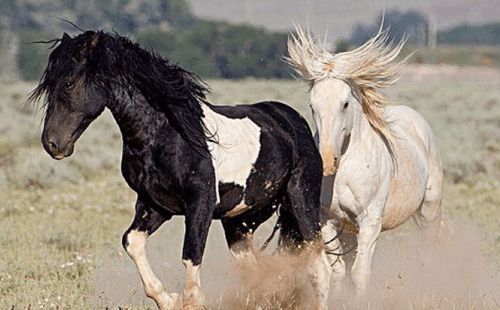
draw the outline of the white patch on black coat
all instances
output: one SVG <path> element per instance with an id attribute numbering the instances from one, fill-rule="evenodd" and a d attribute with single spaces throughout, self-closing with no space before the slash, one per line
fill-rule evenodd
<path id="1" fill-rule="evenodd" d="M 220 199 L 218 186 L 219 182 L 226 183 L 233 183 L 241 186 L 245 188 L 247 180 L 251 173 L 260 151 L 260 140 L 261 128 L 247 117 L 239 119 L 235 119 L 227 117 L 212 110 L 209 106 L 202 104 L 202 107 L 204 115 L 203 120 L 210 133 L 214 134 L 218 143 L 211 142 L 207 142 L 209 151 L 210 151 L 215 172 L 216 198 L 219 204 Z"/>

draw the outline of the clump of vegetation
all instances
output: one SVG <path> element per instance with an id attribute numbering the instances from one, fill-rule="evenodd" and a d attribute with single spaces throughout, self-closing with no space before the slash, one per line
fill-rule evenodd
<path id="1" fill-rule="evenodd" d="M 147 1 L 143 0 L 131 1 L 88 1 L 84 3 L 76 1 L 63 1 L 49 4 L 43 3 L 33 3 L 24 0 L 18 1 L 2 0 L 0 14 L 0 18 L 4 18 L 8 26 L 7 30 L 18 35 L 20 43 L 17 64 L 22 78 L 26 80 L 38 80 L 42 74 L 48 52 L 48 45 L 38 44 L 25 44 L 33 41 L 48 40 L 61 36 L 63 31 L 74 33 L 75 29 L 67 23 L 53 19 L 51 12 L 56 10 L 84 29 L 102 29 L 135 36 L 140 43 L 168 57 L 173 62 L 178 63 L 203 77 L 238 78 L 249 76 L 265 78 L 280 78 L 289 77 L 289 69 L 280 59 L 285 54 L 286 33 L 275 33 L 247 25 L 233 25 L 223 22 L 204 21 L 193 16 L 186 0 L 163 0 Z"/>
<path id="2" fill-rule="evenodd" d="M 469 46 L 472 45 L 483 45 L 496 46 L 500 45 L 500 23 L 493 23 L 481 25 L 473 25 L 463 24 L 444 31 L 441 31 L 438 36 L 438 43 L 442 44 L 463 45 Z"/>
<path id="3" fill-rule="evenodd" d="M 161 29 L 149 29 L 138 33 L 137 41 L 146 47 L 159 52 L 175 62 L 204 77 L 230 78 L 240 78 L 250 76 L 264 78 L 285 78 L 290 76 L 290 72 L 280 58 L 286 53 L 286 33 L 271 33 L 265 30 L 244 25 L 233 25 L 223 22 L 208 22 L 200 21 L 190 28 L 175 32 L 166 31 Z"/>
<path id="4" fill-rule="evenodd" d="M 404 12 L 397 10 L 390 10 L 385 13 L 384 18 L 380 14 L 373 22 L 366 24 L 358 24 L 354 29 L 349 39 L 339 41 L 337 45 L 338 52 L 359 46 L 375 34 L 380 28 L 380 21 L 384 19 L 384 27 L 389 33 L 389 37 L 396 42 L 404 38 L 408 40 L 401 56 L 406 56 L 413 52 L 413 62 L 432 64 L 449 64 L 479 66 L 500 66 L 500 23 L 493 23 L 482 25 L 460 25 L 450 29 L 431 34 L 431 26 L 428 17 L 421 12 L 412 10 Z M 435 37 L 430 39 L 430 35 Z M 437 46 L 432 45 L 437 42 Z"/>
<path id="5" fill-rule="evenodd" d="M 20 77 L 25 80 L 38 80 L 41 76 L 41 74 L 45 68 L 49 53 L 48 45 L 40 44 L 33 43 L 42 39 L 43 38 L 49 38 L 52 36 L 47 33 L 39 31 L 23 31 L 19 33 L 20 46 L 19 51 L 17 56 L 17 60 Z"/>
<path id="6" fill-rule="evenodd" d="M 367 41 L 371 37 L 379 30 L 381 21 L 384 20 L 384 28 L 389 28 L 390 37 L 397 41 L 406 36 L 409 43 L 417 45 L 427 44 L 428 37 L 429 23 L 427 17 L 420 12 L 415 10 L 411 10 L 404 12 L 397 10 L 389 10 L 383 14 L 379 15 L 372 24 L 358 24 L 354 29 L 351 35 L 350 40 L 351 44 L 360 45 Z"/>

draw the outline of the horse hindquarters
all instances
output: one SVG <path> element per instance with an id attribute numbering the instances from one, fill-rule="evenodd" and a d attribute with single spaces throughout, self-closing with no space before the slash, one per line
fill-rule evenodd
<path id="1" fill-rule="evenodd" d="M 425 166 L 417 167 L 414 171 L 414 175 L 407 176 L 403 181 L 408 182 L 408 179 L 422 179 L 422 196 L 416 205 L 415 209 L 414 218 L 418 226 L 431 236 L 437 236 L 441 223 L 442 212 L 441 207 L 443 179 L 443 170 L 437 142 L 432 130 L 429 124 L 422 115 L 410 107 L 404 106 L 393 106 L 387 109 L 391 120 L 394 120 L 394 128 L 399 129 L 398 136 L 406 136 L 408 139 L 400 139 L 401 143 L 406 140 L 407 142 L 401 145 L 411 154 L 420 154 L 420 158 Z M 418 173 L 426 170 L 426 176 L 418 177 Z M 409 193 L 414 193 L 414 187 L 409 187 Z M 410 164 L 417 161 L 410 156 Z M 396 195 L 392 191 L 391 196 Z"/>
<path id="2" fill-rule="evenodd" d="M 429 164 L 429 175 L 426 187 L 424 199 L 415 216 L 415 220 L 417 224 L 430 238 L 434 238 L 438 237 L 440 233 L 443 233 L 442 229 L 448 230 L 442 219 L 442 210 L 441 206 L 443 182 L 443 170 L 439 152 L 430 128 L 428 127 L 430 137 L 429 138 L 428 154 Z M 449 231 L 444 231 L 444 233 L 449 233 Z"/>

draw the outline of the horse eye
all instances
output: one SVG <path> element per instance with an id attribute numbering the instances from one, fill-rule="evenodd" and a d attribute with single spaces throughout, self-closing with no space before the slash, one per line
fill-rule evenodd
<path id="1" fill-rule="evenodd" d="M 344 109 L 346 109 L 348 107 L 349 103 L 348 101 L 344 103 L 343 108 Z"/>
<path id="2" fill-rule="evenodd" d="M 66 88 L 71 88 L 73 86 L 73 82 L 65 82 L 64 85 Z"/>

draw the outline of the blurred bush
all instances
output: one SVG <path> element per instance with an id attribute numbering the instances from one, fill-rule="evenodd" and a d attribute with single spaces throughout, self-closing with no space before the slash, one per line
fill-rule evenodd
<path id="1" fill-rule="evenodd" d="M 233 25 L 223 22 L 204 21 L 192 16 L 187 0 L 136 0 L 104 1 L 90 0 L 85 2 L 69 0 L 51 2 L 23 0 L 0 0 L 0 21 L 7 26 L 1 30 L 16 34 L 20 43 L 17 62 L 21 77 L 26 80 L 38 80 L 47 61 L 47 46 L 27 44 L 27 42 L 50 39 L 54 37 L 46 34 L 57 33 L 60 38 L 63 32 L 75 33 L 76 29 L 68 23 L 61 21 L 54 22 L 53 12 L 57 12 L 84 29 L 100 29 L 116 31 L 123 35 L 132 35 L 143 45 L 169 58 L 173 62 L 204 77 L 238 78 L 250 76 L 262 78 L 280 78 L 289 77 L 288 67 L 280 60 L 285 51 L 286 33 L 274 33 L 247 25 Z"/>
<path id="2" fill-rule="evenodd" d="M 444 44 L 463 45 L 500 45 L 500 23 L 490 23 L 492 24 L 478 25 L 472 25 L 464 24 L 439 33 L 438 38 L 438 43 Z"/>
<path id="3" fill-rule="evenodd" d="M 205 77 L 234 78 L 240 78 L 249 76 L 263 78 L 283 78 L 291 76 L 287 66 L 281 61 L 281 57 L 286 53 L 286 33 L 271 33 L 259 28 L 243 25 L 233 25 L 222 22 L 199 21 L 193 26 L 181 31 L 166 31 L 158 28 L 150 29 L 138 33 L 137 41 L 147 48 L 152 49 L 167 57 L 174 63 L 178 63 L 185 68 Z"/>
<path id="4" fill-rule="evenodd" d="M 45 68 L 49 52 L 48 45 L 43 44 L 32 43 L 41 40 L 46 40 L 51 37 L 51 35 L 40 31 L 23 31 L 19 33 L 20 41 L 19 51 L 17 55 L 17 62 L 20 75 L 23 80 L 38 80 L 41 76 Z"/>
<path id="5" fill-rule="evenodd" d="M 429 22 L 427 16 L 420 12 L 415 10 L 410 10 L 405 12 L 397 10 L 388 10 L 384 15 L 380 15 L 370 24 L 359 24 L 355 26 L 350 38 L 350 42 L 355 45 L 360 45 L 367 41 L 371 37 L 376 34 L 380 27 L 380 24 L 383 19 L 384 25 L 384 29 L 388 29 L 390 38 L 396 41 L 400 40 L 406 36 L 409 43 L 416 45 L 427 45 L 429 26 Z"/>

